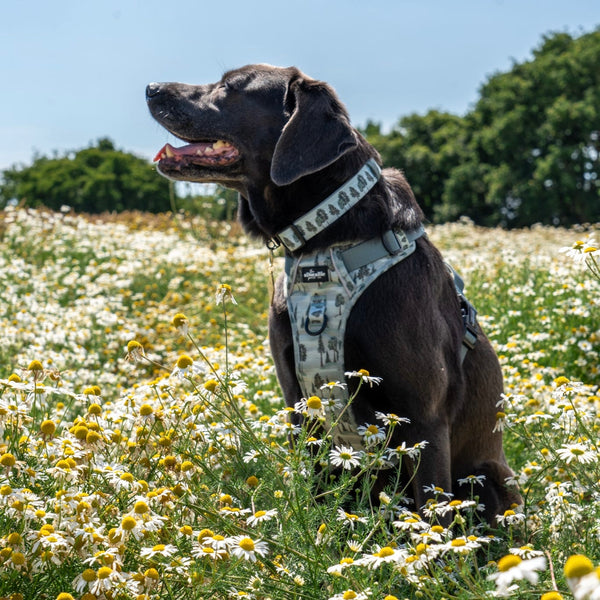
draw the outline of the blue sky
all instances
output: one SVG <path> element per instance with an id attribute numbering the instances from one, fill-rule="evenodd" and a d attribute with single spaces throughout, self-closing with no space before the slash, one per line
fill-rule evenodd
<path id="1" fill-rule="evenodd" d="M 566 31 L 578 35 L 600 26 L 600 0 L 257 0 L 253 1 L 155 0 L 25 0 L 20 2 L 3 0 L 0 25 L 0 82 L 0 170 L 15 163 L 30 163 L 35 152 L 46 154 L 85 147 L 101 136 L 109 136 L 119 148 L 150 158 L 171 137 L 152 121 L 145 106 L 144 88 L 151 81 L 209 82 L 218 79 L 224 70 L 259 61 L 284 66 L 295 65 L 312 77 L 326 80 L 335 87 L 357 126 L 371 118 L 390 127 L 400 116 L 435 108 L 463 115 L 476 100 L 480 85 L 494 72 L 508 70 L 513 62 L 526 60 L 548 31 Z"/>

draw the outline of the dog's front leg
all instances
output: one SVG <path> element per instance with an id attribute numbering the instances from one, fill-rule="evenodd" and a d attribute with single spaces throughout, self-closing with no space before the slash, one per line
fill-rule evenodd
<path id="1" fill-rule="evenodd" d="M 419 427 L 417 431 L 411 432 L 410 439 L 406 446 L 409 453 L 405 458 L 402 467 L 406 469 L 411 481 L 411 488 L 416 508 L 421 514 L 428 504 L 443 492 L 452 494 L 451 460 L 449 428 L 443 424 L 436 423 L 428 427 Z M 421 442 L 428 442 L 418 453 L 414 452 L 415 445 L 420 445 Z M 419 454 L 411 458 L 412 453 Z"/>

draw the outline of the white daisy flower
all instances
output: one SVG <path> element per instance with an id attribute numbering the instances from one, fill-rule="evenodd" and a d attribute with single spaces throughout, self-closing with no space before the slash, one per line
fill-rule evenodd
<path id="1" fill-rule="evenodd" d="M 329 456 L 331 464 L 336 467 L 340 466 L 345 469 L 349 470 L 359 465 L 363 453 L 355 450 L 351 447 L 347 446 L 336 446 L 333 450 L 331 450 Z"/>
<path id="2" fill-rule="evenodd" d="M 351 378 L 359 378 L 362 383 L 367 383 L 371 387 L 373 387 L 373 384 L 377 384 L 381 383 L 382 379 L 381 377 L 370 376 L 370 372 L 364 369 L 360 369 L 357 371 L 353 371 L 345 372 L 345 376 Z"/>
<path id="3" fill-rule="evenodd" d="M 246 520 L 246 524 L 251 527 L 253 527 L 259 524 L 270 520 L 277 515 L 277 509 L 271 509 L 266 511 L 262 510 L 257 511 L 250 516 Z"/>
<path id="4" fill-rule="evenodd" d="M 357 523 L 367 523 L 367 519 L 365 517 L 361 517 L 355 514 L 347 512 L 340 508 L 339 507 L 337 521 L 340 521 L 350 526 L 351 529 L 354 529 L 354 525 Z"/>
<path id="5" fill-rule="evenodd" d="M 317 396 L 312 396 L 306 399 L 304 398 L 294 404 L 294 411 L 306 417 L 313 418 L 325 418 L 325 408 L 322 400 Z"/>
<path id="6" fill-rule="evenodd" d="M 165 558 L 170 558 L 177 551 L 177 547 L 171 544 L 157 544 L 151 548 L 147 547 L 141 549 L 140 553 L 140 557 L 147 559 L 153 558 L 157 556 L 161 556 Z"/>
<path id="7" fill-rule="evenodd" d="M 546 569 L 547 563 L 545 557 L 541 556 L 526 560 L 522 560 L 519 556 L 513 554 L 509 554 L 500 559 L 497 564 L 498 568 L 498 572 L 491 574 L 488 579 L 496 582 L 496 590 L 498 595 L 502 596 L 509 593 L 509 587 L 513 581 L 524 579 L 535 585 L 539 579 L 538 571 L 542 571 Z"/>
<path id="8" fill-rule="evenodd" d="M 231 554 L 236 557 L 253 562 L 257 561 L 257 556 L 266 556 L 268 553 L 268 547 L 267 543 L 259 540 L 253 540 L 246 536 L 241 535 L 228 538 L 229 549 Z"/>
<path id="9" fill-rule="evenodd" d="M 408 556 L 408 552 L 406 550 L 402 550 L 388 546 L 376 547 L 374 552 L 367 554 L 363 554 L 361 558 L 354 562 L 355 564 L 365 566 L 369 569 L 375 569 L 386 563 L 396 563 L 404 559 Z"/>
<path id="10" fill-rule="evenodd" d="M 379 443 L 384 441 L 386 438 L 386 431 L 383 427 L 379 427 L 376 425 L 372 425 L 366 424 L 364 425 L 358 426 L 357 430 L 358 434 L 362 436 L 367 447 L 373 446 Z"/>
<path id="11" fill-rule="evenodd" d="M 598 461 L 598 454 L 588 449 L 587 445 L 580 443 L 573 443 L 571 444 L 565 444 L 556 450 L 558 456 L 568 464 L 574 461 L 583 464 L 589 464 Z"/>

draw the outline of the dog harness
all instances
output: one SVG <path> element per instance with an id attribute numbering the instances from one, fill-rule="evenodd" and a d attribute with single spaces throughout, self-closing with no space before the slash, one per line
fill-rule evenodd
<path id="1" fill-rule="evenodd" d="M 329 396 L 323 400 L 328 406 L 324 428 L 331 433 L 334 445 L 349 445 L 357 450 L 364 449 L 363 437 L 358 433 L 358 425 L 348 407 L 349 393 L 345 384 L 344 343 L 347 320 L 354 305 L 366 288 L 381 275 L 414 252 L 417 239 L 426 233 L 421 226 L 413 231 L 389 230 L 379 237 L 358 243 L 342 244 L 293 257 L 288 253 L 285 259 L 285 292 L 292 329 L 296 374 L 304 398 Z M 381 172 L 375 161 L 370 160 L 354 177 L 325 200 L 276 236 L 270 247 L 281 244 L 290 250 L 296 250 L 354 205 L 373 187 Z M 465 329 L 461 361 L 476 341 L 475 310 L 462 294 L 463 284 L 457 273 L 448 265 L 459 296 Z"/>

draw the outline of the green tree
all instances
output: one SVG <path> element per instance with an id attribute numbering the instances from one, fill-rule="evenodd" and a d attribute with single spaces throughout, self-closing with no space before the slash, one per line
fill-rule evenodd
<path id="1" fill-rule="evenodd" d="M 533 53 L 533 59 L 514 66 L 509 72 L 494 75 L 482 86 L 478 102 L 466 118 L 465 150 L 460 164 L 453 168 L 445 185 L 442 201 L 436 212 L 440 219 L 451 219 L 465 213 L 476 221 L 486 225 L 524 226 L 539 222 L 547 224 L 570 224 L 600 220 L 599 142 L 600 130 L 600 29 L 576 39 L 563 32 L 545 36 L 541 44 Z"/>
<path id="2" fill-rule="evenodd" d="M 466 135 L 464 119 L 449 113 L 432 110 L 423 115 L 413 114 L 403 117 L 388 135 L 383 135 L 379 125 L 369 122 L 364 132 L 367 138 L 379 151 L 385 165 L 398 167 L 404 171 L 418 200 L 428 219 L 434 219 L 435 209 L 441 202 L 445 183 L 451 172 L 460 162 Z"/>
<path id="3" fill-rule="evenodd" d="M 56 157 L 36 156 L 30 166 L 22 167 L 15 166 L 4 171 L 0 183 L 0 208 L 13 199 L 33 207 L 42 205 L 55 210 L 66 204 L 78 212 L 98 213 L 105 211 L 141 210 L 156 212 L 169 211 L 169 182 L 157 174 L 149 162 L 132 154 L 115 149 L 113 142 L 107 138 L 102 138 L 93 146 Z"/>

